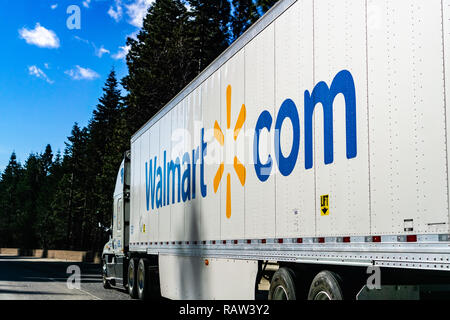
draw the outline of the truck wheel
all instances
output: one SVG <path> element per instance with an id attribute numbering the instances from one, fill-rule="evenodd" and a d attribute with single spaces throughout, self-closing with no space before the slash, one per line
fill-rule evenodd
<path id="1" fill-rule="evenodd" d="M 111 287 L 109 280 L 107 280 L 107 267 L 106 262 L 104 257 L 102 260 L 102 269 L 103 287 L 106 289 L 110 289 Z"/>
<path id="2" fill-rule="evenodd" d="M 148 260 L 146 259 L 140 259 L 139 262 L 137 272 L 136 282 L 137 286 L 138 298 L 141 300 L 145 300 L 148 298 L 149 292 L 149 279 L 148 264 Z"/>
<path id="3" fill-rule="evenodd" d="M 296 289 L 294 280 L 295 274 L 291 269 L 285 268 L 281 268 L 277 270 L 272 278 L 269 291 L 269 300 L 296 300 Z"/>
<path id="4" fill-rule="evenodd" d="M 137 264 L 137 259 L 131 258 L 128 267 L 128 274 L 127 279 L 128 277 L 128 291 L 131 298 L 135 299 L 138 297 L 137 286 L 137 280 L 136 282 L 137 274 L 136 266 Z"/>
<path id="5" fill-rule="evenodd" d="M 311 284 L 308 296 L 308 300 L 343 300 L 342 284 L 342 280 L 336 273 L 328 271 L 322 271 L 316 275 Z"/>

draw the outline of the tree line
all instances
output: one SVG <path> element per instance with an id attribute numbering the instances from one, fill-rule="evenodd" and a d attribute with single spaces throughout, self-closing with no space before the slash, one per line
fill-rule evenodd
<path id="1" fill-rule="evenodd" d="M 87 126 L 82 128 L 75 122 L 63 152 L 54 152 L 49 144 L 42 153 L 30 154 L 23 164 L 18 161 L 15 152 L 11 155 L 10 160 L 0 177 L 0 247 L 7 247 L 82 250 L 100 250 L 107 239 L 107 235 L 99 228 L 98 224 L 111 225 L 113 194 L 117 172 L 125 152 L 130 149 L 130 136 L 137 130 L 219 55 L 251 25 L 263 15 L 277 0 L 156 0 L 150 7 L 144 21 L 143 26 L 135 39 L 127 38 L 127 44 L 131 48 L 126 58 L 129 73 L 119 81 L 113 68 L 106 81 L 102 94 Z M 126 93 L 122 95 L 121 85 Z"/>

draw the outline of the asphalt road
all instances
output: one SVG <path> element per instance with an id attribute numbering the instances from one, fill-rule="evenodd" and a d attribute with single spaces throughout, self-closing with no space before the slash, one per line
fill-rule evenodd
<path id="1" fill-rule="evenodd" d="M 76 263 L 45 259 L 22 257 L 17 257 L 0 255 L 0 300 L 126 300 L 130 299 L 125 290 L 117 288 L 113 289 L 105 290 L 102 285 L 101 266 L 96 264 L 86 263 Z M 69 288 L 67 281 L 69 277 L 73 280 L 72 272 L 67 274 L 69 266 L 78 266 L 80 271 L 80 288 Z M 75 282 L 69 281 L 72 286 Z"/>

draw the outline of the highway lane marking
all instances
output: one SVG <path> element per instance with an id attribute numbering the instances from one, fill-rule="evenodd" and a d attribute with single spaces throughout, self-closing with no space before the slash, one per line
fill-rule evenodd
<path id="1" fill-rule="evenodd" d="M 49 261 L 46 259 L 24 259 L 19 257 L 16 259 L 12 259 L 7 261 L 23 262 L 22 261 L 36 262 L 45 261 Z M 62 279 L 67 280 L 67 278 L 59 278 L 61 279 L 59 280 L 55 278 L 49 277 L 29 277 L 31 278 L 40 279 L 38 278 L 44 279 L 48 279 L 55 283 L 56 284 L 63 284 L 59 281 Z M 83 293 L 92 297 L 97 300 L 104 300 L 94 295 L 80 288 L 81 289 L 75 288 L 71 289 L 67 287 L 67 283 L 66 286 L 69 291 L 70 290 L 76 289 Z M 5 261 L 6 260 L 2 259 L 2 255 L 0 255 L 0 259 L 1 261 Z M 64 260 L 58 261 L 60 260 L 55 260 L 55 262 L 61 262 Z M 24 287 L 29 287 L 28 285 Z M 26 292 L 23 293 L 26 294 Z"/>
<path id="2" fill-rule="evenodd" d="M 76 288 L 71 289 L 67 288 L 67 289 L 71 290 L 75 289 L 81 291 L 81 292 L 93 297 L 94 298 L 97 300 L 102 300 L 102 299 L 84 290 Z M 51 277 L 47 278 L 58 284 L 60 283 L 59 281 L 54 278 L 49 278 Z"/>

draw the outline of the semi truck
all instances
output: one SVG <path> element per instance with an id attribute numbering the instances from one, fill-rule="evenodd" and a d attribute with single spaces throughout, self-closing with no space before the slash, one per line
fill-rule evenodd
<path id="1" fill-rule="evenodd" d="M 160 296 L 172 299 L 306 299 L 319 300 L 444 297 L 450 281 L 449 169 L 450 113 L 447 109 L 450 93 L 450 0 L 281 0 L 131 137 L 131 151 L 126 153 L 118 173 L 114 195 L 112 234 L 102 253 L 104 287 L 123 285 L 133 298 L 145 299 Z"/>

